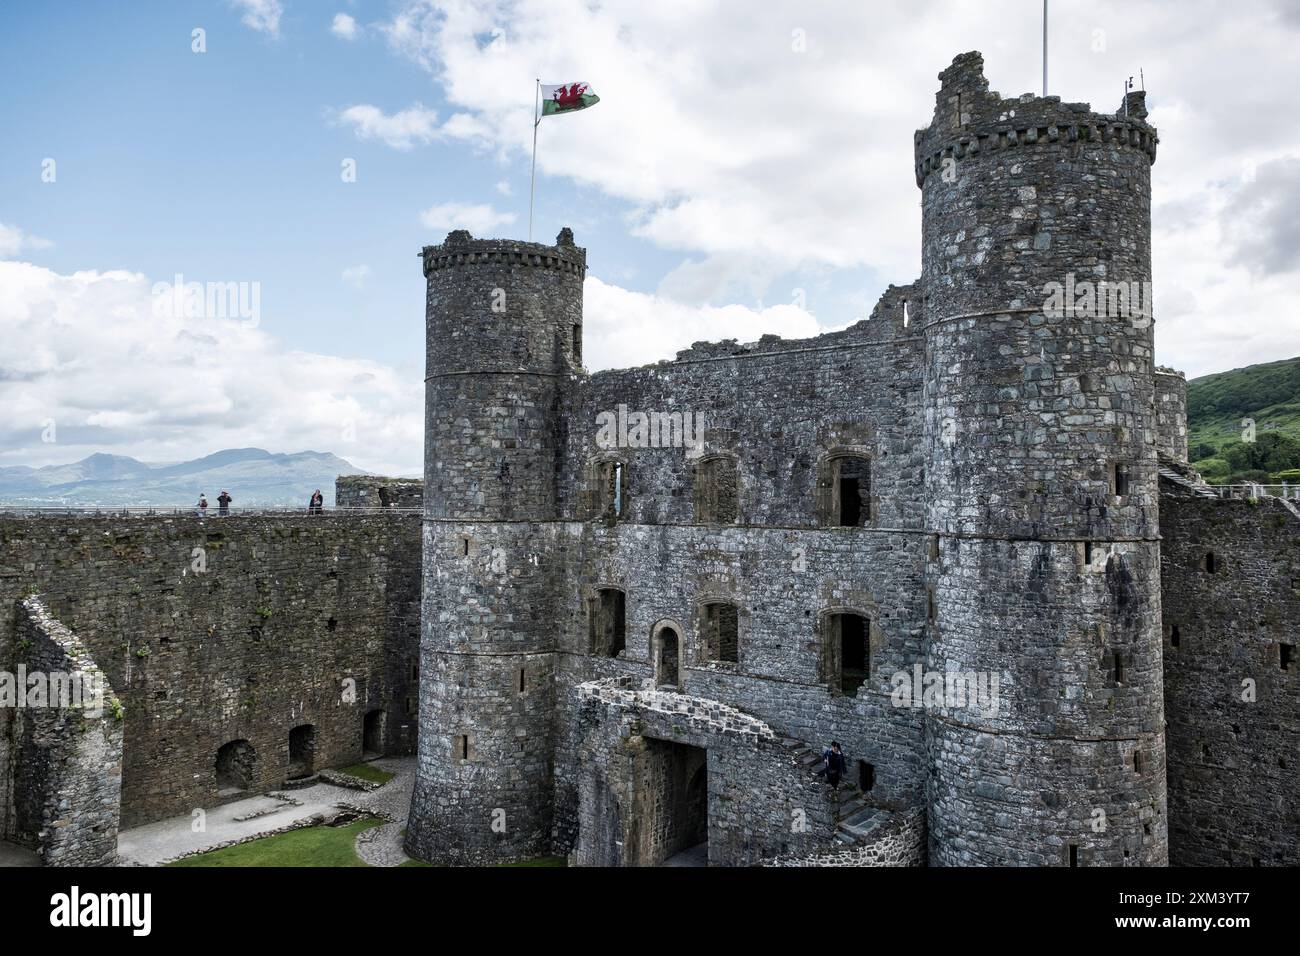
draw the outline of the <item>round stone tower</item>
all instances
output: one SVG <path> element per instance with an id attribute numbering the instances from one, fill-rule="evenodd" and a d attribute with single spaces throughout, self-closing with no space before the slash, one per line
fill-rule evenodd
<path id="1" fill-rule="evenodd" d="M 970 52 L 943 72 L 933 123 L 916 135 L 916 176 L 923 193 L 926 484 L 933 597 L 926 667 L 945 676 L 943 700 L 926 700 L 932 865 L 1158 865 L 1167 863 L 1156 448 L 1150 283 L 1150 175 L 1158 137 L 1145 120 L 1144 94 L 1132 93 L 1115 116 L 1051 97 L 1004 100 L 989 90 L 980 54 Z"/>
<path id="2" fill-rule="evenodd" d="M 553 246 L 502 240 L 475 240 L 465 231 L 452 232 L 443 244 L 422 250 L 427 289 L 427 351 L 422 621 L 418 769 L 405 847 L 414 857 L 441 863 L 499 863 L 547 852 L 551 821 L 551 733 L 558 563 L 555 550 L 556 462 L 561 439 L 559 405 L 580 363 L 584 254 L 566 227 Z"/>

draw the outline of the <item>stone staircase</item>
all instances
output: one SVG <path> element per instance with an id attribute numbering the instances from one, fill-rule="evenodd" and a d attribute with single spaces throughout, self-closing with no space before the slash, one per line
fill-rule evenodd
<path id="1" fill-rule="evenodd" d="M 1172 469 L 1162 467 L 1157 470 L 1160 478 L 1178 487 L 1190 496 L 1218 500 L 1218 495 L 1203 483 L 1199 483 L 1180 474 Z"/>
<path id="2" fill-rule="evenodd" d="M 1158 472 L 1159 478 L 1173 485 L 1185 495 L 1217 500 L 1219 495 L 1210 488 L 1198 472 L 1185 462 L 1181 462 L 1164 455 L 1158 455 Z"/>
<path id="3" fill-rule="evenodd" d="M 832 789 L 827 785 L 828 798 L 833 802 L 837 827 L 834 841 L 843 845 L 853 845 L 861 841 L 883 817 L 881 809 L 873 805 L 852 779 L 847 774 L 840 782 L 838 789 Z M 824 776 L 825 766 L 820 750 L 804 741 L 792 738 L 785 738 L 781 741 L 792 750 L 797 765 L 806 773 L 820 777 Z"/>

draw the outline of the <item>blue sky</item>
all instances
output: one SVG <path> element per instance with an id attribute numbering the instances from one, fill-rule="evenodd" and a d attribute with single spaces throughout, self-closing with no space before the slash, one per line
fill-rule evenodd
<path id="1" fill-rule="evenodd" d="M 422 225 L 420 211 L 438 203 L 486 201 L 518 217 L 512 235 L 527 227 L 528 157 L 501 162 L 462 144 L 396 151 L 377 140 L 363 141 L 330 116 L 353 103 L 373 103 L 395 111 L 416 102 L 441 113 L 447 106 L 427 73 L 378 42 L 347 42 L 331 33 L 331 10 L 287 8 L 277 38 L 241 25 L 239 9 L 217 2 L 103 4 L 86 2 L 6 5 L 0 47 L 7 87 L 21 86 L 24 95 L 0 100 L 0 123 L 23 134 L 0 141 L 0 191 L 5 221 L 20 222 L 35 235 L 59 237 L 40 262 L 64 273 L 86 268 L 137 270 L 162 280 L 178 272 L 193 279 L 260 281 L 264 327 L 288 341 L 335 353 L 364 355 L 389 363 L 422 363 L 420 246 L 440 241 L 441 234 Z M 619 229 L 618 214 L 575 183 L 543 177 L 536 236 L 552 238 L 568 209 L 583 208 L 583 242 L 598 243 L 605 268 L 649 277 L 667 270 L 674 257 Z M 361 290 L 339 280 L 343 270 L 362 264 L 371 270 Z M 57 183 L 44 185 L 37 174 L 44 157 L 56 158 Z M 206 30 L 207 53 L 191 52 L 191 30 Z M 342 182 L 341 162 L 356 159 L 357 182 Z M 533 80 L 523 76 L 518 95 L 527 104 Z M 514 194 L 503 197 L 495 187 L 508 182 Z"/>
<path id="2" fill-rule="evenodd" d="M 419 472 L 422 418 L 423 284 L 416 252 L 461 225 L 479 234 L 526 235 L 533 82 L 589 81 L 603 99 L 594 109 L 542 123 L 535 238 L 547 242 L 567 223 L 589 252 L 585 354 L 592 369 L 654 362 L 699 339 L 810 335 L 866 316 L 885 285 L 913 281 L 919 269 L 919 195 L 912 177 L 912 131 L 929 123 L 939 72 L 961 51 L 982 49 L 992 87 L 1010 97 L 1039 87 L 1040 4 L 1037 0 L 826 2 L 499 0 L 181 0 L 114 3 L 51 1 L 0 6 L 0 329 L 8 348 L 0 363 L 0 465 L 67 462 L 99 450 L 167 461 L 237 445 L 334 451 L 373 471 Z M 1144 69 L 1162 145 L 1153 178 L 1158 360 L 1196 374 L 1300 354 L 1300 123 L 1290 102 L 1299 83 L 1300 11 L 1280 0 L 1100 1 L 1052 4 L 1053 91 L 1106 112 L 1118 106 L 1125 77 Z M 261 299 L 257 323 L 163 321 L 150 314 L 150 287 L 180 273 L 189 281 L 257 283 Z M 356 160 L 356 183 L 341 179 L 344 160 Z M 42 182 L 44 160 L 56 161 L 56 181 Z M 192 52 L 194 29 L 203 29 L 206 53 Z"/>
<path id="3" fill-rule="evenodd" d="M 0 123 L 23 134 L 0 142 L 1 221 L 22 223 L 34 235 L 59 237 L 39 261 L 54 270 L 131 269 L 163 281 L 180 272 L 189 281 L 260 281 L 263 327 L 286 341 L 333 353 L 362 355 L 419 372 L 423 357 L 419 248 L 441 241 L 447 230 L 423 225 L 421 211 L 439 204 L 490 204 L 495 211 L 516 217 L 497 231 L 522 238 L 527 232 L 530 156 L 521 150 L 508 155 L 457 141 L 396 150 L 379 139 L 361 139 L 337 114 L 356 104 L 374 104 L 390 114 L 418 105 L 443 117 L 452 112 L 435 78 L 372 34 L 348 42 L 331 31 L 335 13 L 380 20 L 402 5 L 383 3 L 286 3 L 276 36 L 241 23 L 244 8 L 217 0 L 166 3 L 21 3 L 4 8 L 0 47 L 6 81 L 25 93 L 0 101 Z M 550 242 L 561 226 L 572 223 L 592 252 L 592 272 L 649 293 L 683 256 L 627 232 L 628 204 L 568 176 L 550 176 L 543 162 L 535 214 L 534 238 Z M 519 76 L 520 136 L 529 135 L 533 76 Z M 563 126 L 588 120 L 580 116 L 549 120 L 541 131 L 541 148 L 570 132 Z M 55 189 L 39 180 L 40 163 L 47 157 L 57 160 Z M 361 265 L 369 271 L 360 287 L 339 277 Z M 356 159 L 356 182 L 342 182 L 341 163 Z M 205 30 L 206 53 L 191 51 L 194 28 Z"/>

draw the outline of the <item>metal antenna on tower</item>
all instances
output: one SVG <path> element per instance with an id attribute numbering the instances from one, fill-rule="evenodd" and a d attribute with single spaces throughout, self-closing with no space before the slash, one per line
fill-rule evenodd
<path id="1" fill-rule="evenodd" d="M 1045 98 L 1048 94 L 1048 0 L 1043 0 L 1043 95 Z"/>

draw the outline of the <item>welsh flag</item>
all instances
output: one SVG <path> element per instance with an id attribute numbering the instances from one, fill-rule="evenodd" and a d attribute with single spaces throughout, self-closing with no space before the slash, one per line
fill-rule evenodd
<path id="1" fill-rule="evenodd" d="M 600 99 L 591 89 L 589 84 L 584 82 L 573 82 L 565 85 L 541 85 L 542 103 L 542 116 L 547 116 L 578 111 L 595 105 Z"/>

